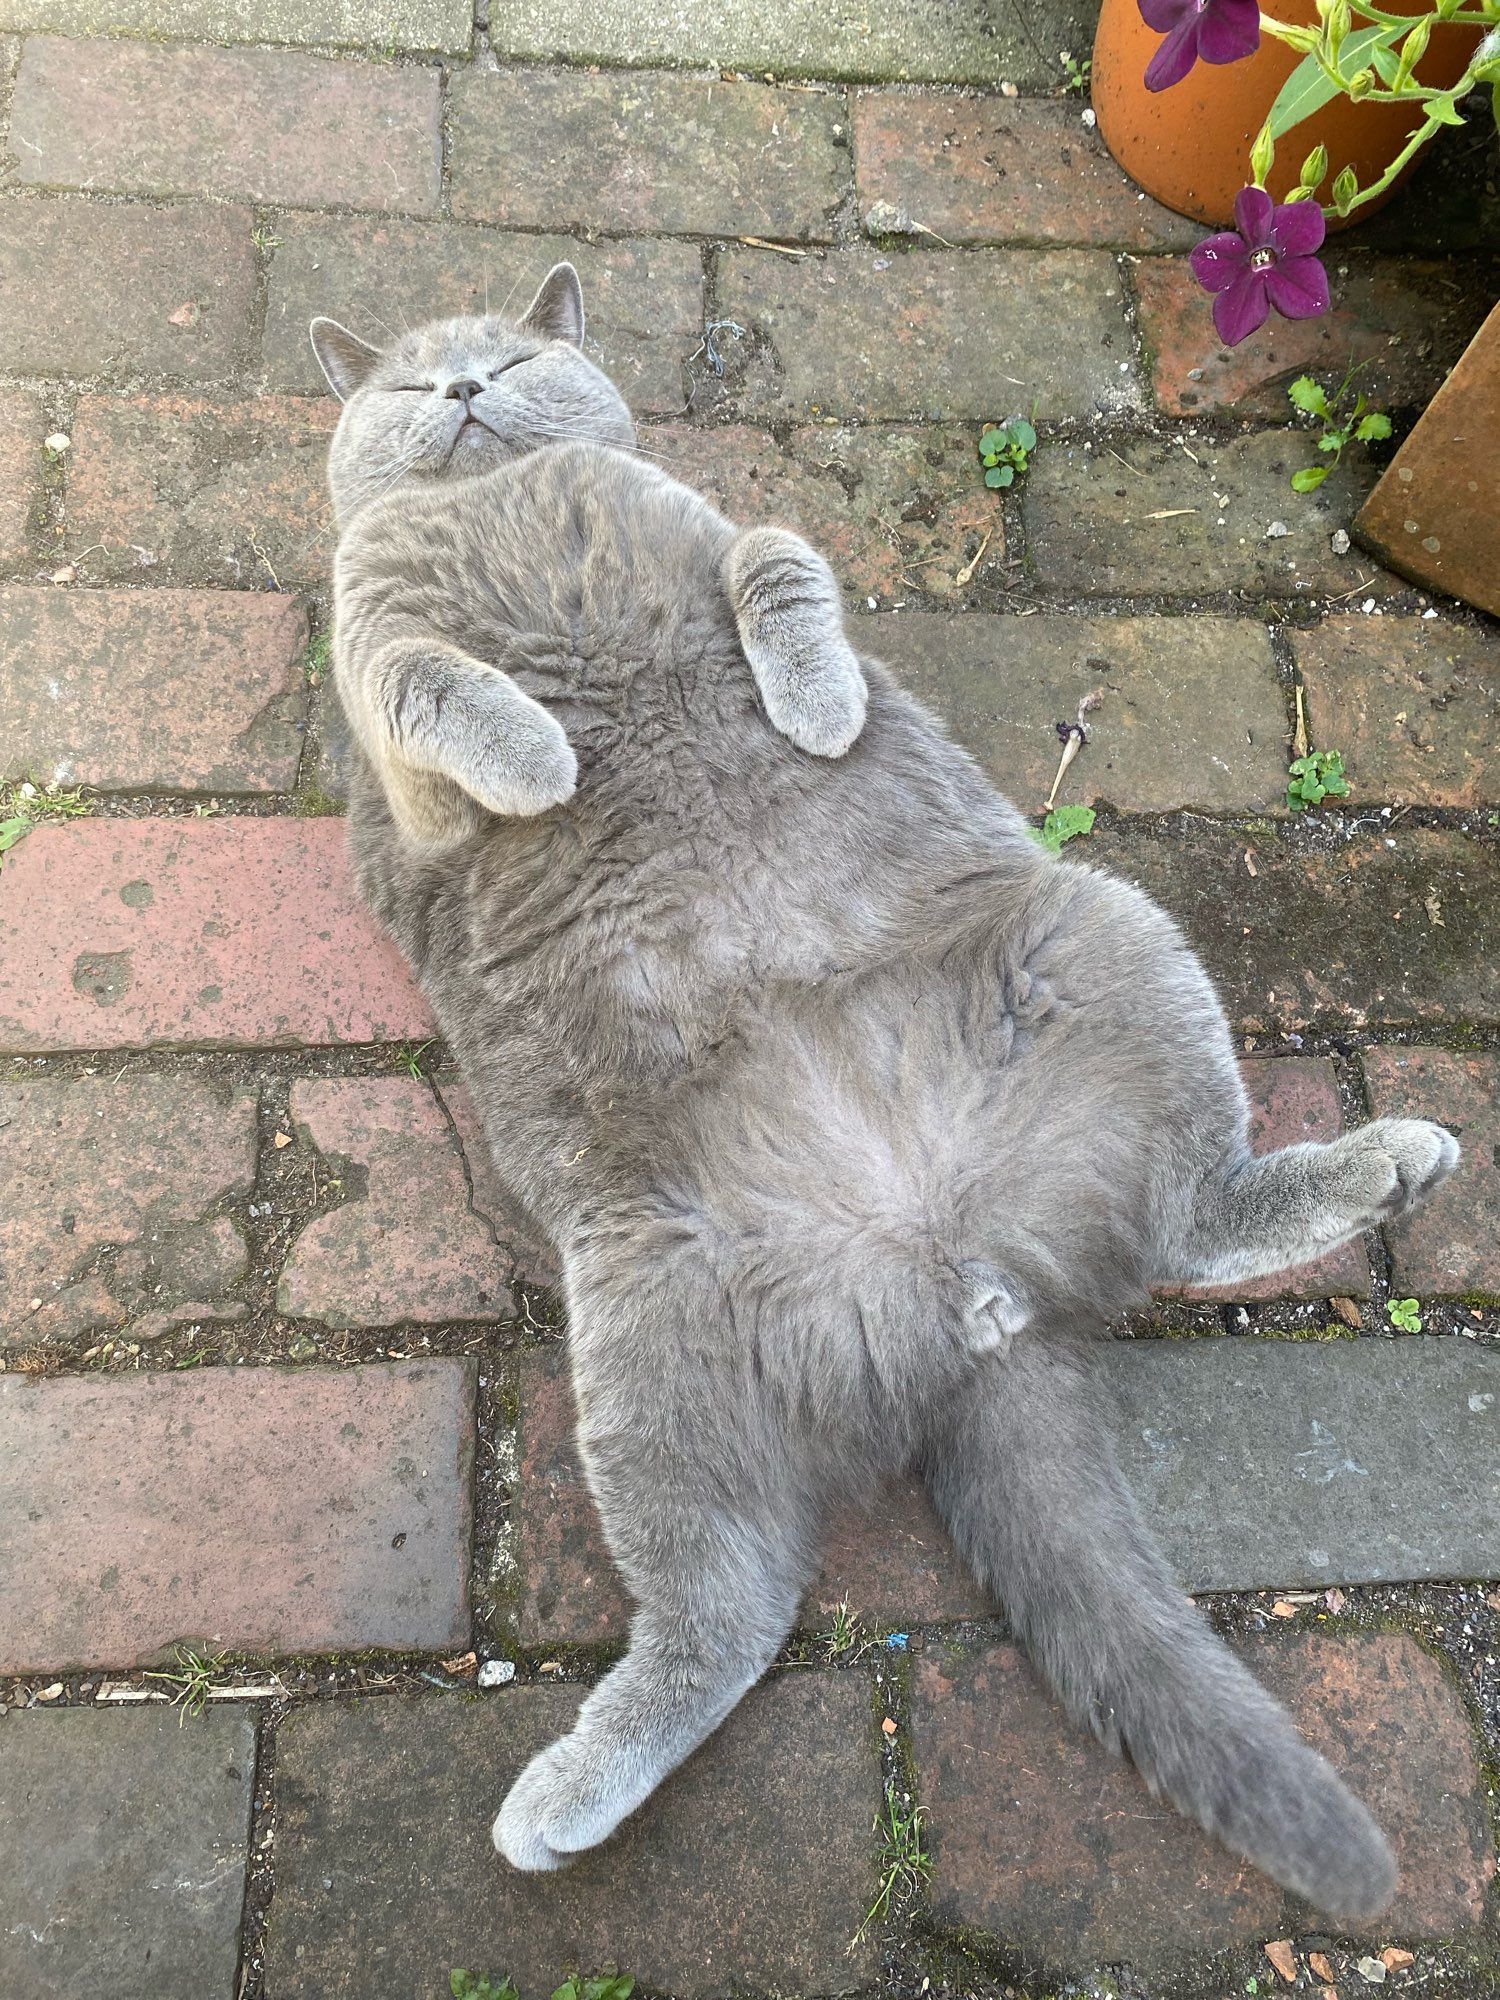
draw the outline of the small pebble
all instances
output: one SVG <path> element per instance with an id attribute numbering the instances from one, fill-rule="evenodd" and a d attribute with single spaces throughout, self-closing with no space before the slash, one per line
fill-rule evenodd
<path id="1" fill-rule="evenodd" d="M 46 450 L 54 455 L 60 455 L 64 453 L 70 448 L 71 440 L 67 434 L 60 432 L 54 432 L 46 437 L 44 443 Z"/>
<path id="2" fill-rule="evenodd" d="M 495 1688 L 508 1684 L 514 1680 L 516 1671 L 515 1662 L 508 1660 L 490 1660 L 481 1664 L 478 1670 L 477 1683 L 481 1689 Z"/>
<path id="3" fill-rule="evenodd" d="M 1085 109 L 1081 115 L 1082 122 L 1086 128 L 1093 130 L 1097 124 L 1097 119 L 1095 111 L 1091 107 Z"/>
<path id="4" fill-rule="evenodd" d="M 1331 547 L 1334 554 L 1341 556 L 1346 555 L 1350 549 L 1350 538 L 1346 530 L 1340 528 L 1334 532 L 1331 538 Z"/>
<path id="5" fill-rule="evenodd" d="M 1277 539 L 1289 536 L 1291 531 L 1287 524 L 1281 520 L 1273 520 L 1265 532 L 1265 539 Z"/>

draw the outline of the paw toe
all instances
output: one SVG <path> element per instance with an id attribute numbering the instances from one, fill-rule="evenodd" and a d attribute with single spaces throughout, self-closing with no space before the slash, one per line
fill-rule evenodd
<path id="1" fill-rule="evenodd" d="M 1459 1162 L 1460 1149 L 1452 1134 L 1439 1124 L 1418 1120 L 1393 1120 L 1387 1122 L 1380 1138 L 1393 1166 L 1396 1186 L 1386 1205 L 1386 1212 L 1393 1216 L 1404 1214 L 1436 1189 L 1450 1175 Z"/>

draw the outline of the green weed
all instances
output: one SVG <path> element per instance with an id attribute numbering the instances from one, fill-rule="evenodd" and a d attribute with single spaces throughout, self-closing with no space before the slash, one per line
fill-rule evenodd
<path id="1" fill-rule="evenodd" d="M 985 485 L 993 490 L 1010 487 L 1018 475 L 1024 476 L 1029 468 L 1031 454 L 1036 451 L 1038 440 L 1034 425 L 1025 418 L 1016 417 L 1003 424 L 986 428 L 978 440 L 978 450 L 982 465 Z"/>
<path id="2" fill-rule="evenodd" d="M 1056 808 L 1048 812 L 1041 827 L 1029 829 L 1032 837 L 1050 853 L 1057 854 L 1068 841 L 1090 835 L 1097 816 L 1093 808 L 1071 805 Z"/>
<path id="3" fill-rule="evenodd" d="M 899 1802 L 894 1792 L 887 1790 L 884 1812 L 873 1824 L 882 1841 L 879 1863 L 880 1888 L 856 1935 L 856 1942 L 864 1936 L 872 1924 L 885 1919 L 897 1899 L 913 1892 L 931 1877 L 932 1865 L 923 1840 L 924 1809 Z"/>
<path id="4" fill-rule="evenodd" d="M 1293 760 L 1288 772 L 1287 804 L 1292 813 L 1300 812 L 1321 804 L 1326 797 L 1344 798 L 1349 795 L 1350 788 L 1345 775 L 1342 754 L 1336 751 L 1314 751 Z"/>
<path id="5" fill-rule="evenodd" d="M 1419 1301 L 1413 1297 L 1388 1301 L 1386 1312 L 1393 1327 L 1402 1332 L 1417 1333 L 1422 1330 L 1423 1322 Z"/>
<path id="6" fill-rule="evenodd" d="M 181 1645 L 176 1650 L 177 1669 L 148 1671 L 144 1677 L 165 1682 L 176 1690 L 170 1703 L 179 1709 L 179 1727 L 189 1715 L 196 1716 L 203 1711 L 216 1677 L 228 1658 L 227 1654 L 209 1655 L 196 1653 L 190 1648 Z"/>
<path id="7" fill-rule="evenodd" d="M 1331 397 L 1312 376 L 1302 375 L 1289 388 L 1288 397 L 1297 410 L 1318 420 L 1322 428 L 1317 440 L 1317 450 L 1328 455 L 1328 462 L 1301 468 L 1290 477 L 1292 489 L 1300 493 L 1313 492 L 1328 478 L 1351 439 L 1365 442 L 1389 438 L 1393 432 L 1390 417 L 1368 409 L 1368 400 L 1361 391 L 1349 402 L 1352 379 L 1358 368 L 1351 367 Z"/>

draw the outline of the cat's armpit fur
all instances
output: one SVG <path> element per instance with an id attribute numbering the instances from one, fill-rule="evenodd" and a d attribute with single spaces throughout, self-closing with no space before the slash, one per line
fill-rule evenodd
<path id="1" fill-rule="evenodd" d="M 637 1604 L 628 1653 L 586 1699 L 573 1730 L 522 1773 L 496 1820 L 496 1844 L 517 1867 L 550 1869 L 603 1838 L 711 1731 L 771 1661 L 792 1625 L 830 1507 L 911 1464 L 1073 1716 L 1132 1757 L 1152 1786 L 1336 1918 L 1378 1910 L 1395 1880 L 1390 1853 L 1370 1817 L 1183 1598 L 1121 1483 L 1090 1369 L 1089 1340 L 1157 1283 L 1236 1281 L 1303 1261 L 1400 1210 L 1451 1171 L 1458 1148 L 1439 1126 L 1385 1119 L 1334 1142 L 1251 1159 L 1240 1070 L 1210 982 L 1172 921 L 1132 886 L 1039 850 L 1014 810 L 878 664 L 854 658 L 822 558 L 781 529 L 736 530 L 699 497 L 635 455 L 624 405 L 583 355 L 576 282 L 556 276 L 522 322 L 443 322 L 379 357 L 324 332 L 332 379 L 350 399 L 331 456 L 339 516 L 336 668 L 356 743 L 350 820 L 361 885 L 412 961 L 480 1107 L 496 1160 L 561 1252 L 583 1461 L 611 1547 Z"/>

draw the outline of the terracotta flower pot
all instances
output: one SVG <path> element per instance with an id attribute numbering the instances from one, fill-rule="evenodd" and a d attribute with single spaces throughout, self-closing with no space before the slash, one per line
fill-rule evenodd
<path id="1" fill-rule="evenodd" d="M 1500 308 L 1494 308 L 1414 429 L 1403 442 L 1355 522 L 1359 541 L 1399 575 L 1428 588 L 1458 596 L 1478 608 L 1500 616 L 1500 360 Z"/>
<path id="2" fill-rule="evenodd" d="M 1250 178 L 1249 157 L 1252 144 L 1282 85 L 1302 58 L 1283 44 L 1264 37 L 1257 52 L 1236 62 L 1212 65 L 1200 61 L 1183 80 L 1160 92 L 1147 91 L 1142 78 L 1162 39 L 1142 18 L 1136 0 L 1103 0 L 1093 54 L 1092 95 L 1100 131 L 1116 160 L 1140 187 L 1173 210 L 1219 228 L 1232 223 L 1234 197 Z M 1353 166 L 1362 187 L 1379 178 L 1404 143 L 1415 123 L 1413 107 L 1357 105 L 1340 95 L 1280 141 L 1268 188 L 1281 201 L 1296 182 L 1302 161 L 1320 142 L 1327 147 L 1331 177 L 1347 164 Z M 1441 87 L 1458 81 L 1477 42 L 1477 30 L 1438 25 L 1416 74 L 1422 83 Z M 1270 11 L 1294 25 L 1315 25 L 1316 0 L 1285 0 Z M 1386 0 L 1392 11 L 1409 11 L 1415 0 Z M 1375 203 L 1362 206 L 1351 220 L 1372 214 Z M 1330 211 L 1329 230 L 1346 226 Z"/>

